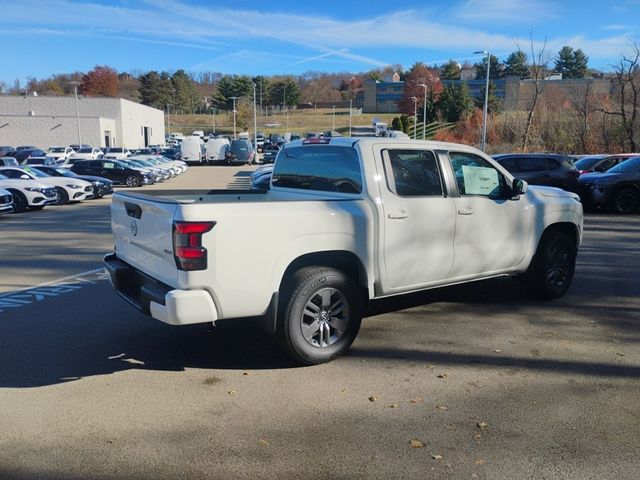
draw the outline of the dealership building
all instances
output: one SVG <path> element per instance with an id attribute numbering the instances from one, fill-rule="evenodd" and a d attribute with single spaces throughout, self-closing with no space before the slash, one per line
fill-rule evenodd
<path id="1" fill-rule="evenodd" d="M 41 96 L 27 95 L 25 96 L 0 96 L 0 145 L 31 145 L 44 149 L 53 146 L 63 146 L 82 143 L 98 147 L 116 147 L 139 148 L 155 144 L 163 144 L 165 139 L 164 120 L 164 111 L 121 98 L 71 97 Z"/>

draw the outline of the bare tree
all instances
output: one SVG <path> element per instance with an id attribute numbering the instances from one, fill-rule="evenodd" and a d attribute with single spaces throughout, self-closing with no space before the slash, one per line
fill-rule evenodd
<path id="1" fill-rule="evenodd" d="M 638 144 L 636 140 L 640 129 L 640 46 L 634 41 L 631 47 L 632 51 L 630 55 L 623 55 L 619 63 L 613 66 L 614 72 L 614 82 L 615 96 L 618 102 L 618 109 L 613 111 L 609 110 L 604 111 L 607 114 L 619 117 L 622 128 L 625 134 L 625 139 L 631 152 L 636 152 Z"/>
<path id="2" fill-rule="evenodd" d="M 529 146 L 532 127 L 537 106 L 546 85 L 545 78 L 548 69 L 547 66 L 550 59 L 545 52 L 547 43 L 546 37 L 541 48 L 536 52 L 534 46 L 533 37 L 531 34 L 530 39 L 530 43 L 532 64 L 530 66 L 531 81 L 533 82 L 533 88 L 532 101 L 527 116 L 527 121 L 522 143 L 522 151 L 526 152 Z"/>

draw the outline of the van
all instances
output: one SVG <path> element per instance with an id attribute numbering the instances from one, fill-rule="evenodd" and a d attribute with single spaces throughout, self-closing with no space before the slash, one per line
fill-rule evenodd
<path id="1" fill-rule="evenodd" d="M 226 161 L 226 154 L 228 150 L 230 143 L 228 139 L 219 137 L 220 138 L 211 138 L 206 144 L 206 159 L 207 163 L 222 162 Z"/>
<path id="2" fill-rule="evenodd" d="M 204 136 L 204 131 L 203 131 L 197 130 L 199 131 L 193 131 L 192 134 L 193 136 L 197 136 L 201 138 L 201 140 Z"/>
<path id="3" fill-rule="evenodd" d="M 181 157 L 180 159 L 188 163 L 190 162 L 195 163 L 204 164 L 204 159 L 202 153 L 202 147 L 203 143 L 201 138 L 198 136 L 187 136 L 182 140 L 181 149 Z"/>

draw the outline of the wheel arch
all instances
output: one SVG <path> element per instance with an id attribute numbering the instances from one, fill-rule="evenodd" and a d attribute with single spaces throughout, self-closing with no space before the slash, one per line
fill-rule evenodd
<path id="1" fill-rule="evenodd" d="M 543 235 L 548 232 L 557 232 L 562 233 L 569 237 L 573 242 L 576 247 L 580 245 L 580 231 L 577 225 L 573 223 L 569 222 L 558 222 L 550 225 L 545 228 Z"/>

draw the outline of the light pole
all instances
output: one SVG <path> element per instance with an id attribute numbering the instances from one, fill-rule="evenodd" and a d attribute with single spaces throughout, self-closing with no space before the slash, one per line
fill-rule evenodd
<path id="1" fill-rule="evenodd" d="M 424 94 L 423 115 L 423 130 L 422 139 L 425 140 L 426 138 L 426 114 L 427 94 L 427 88 L 428 88 L 426 84 L 421 84 L 417 85 L 424 88 Z"/>
<path id="2" fill-rule="evenodd" d="M 212 107 L 212 127 L 213 133 L 215 136 L 216 130 L 215 111 L 215 107 Z"/>
<path id="3" fill-rule="evenodd" d="M 76 108 L 77 129 L 78 143 L 79 147 L 81 144 L 81 133 L 79 119 L 79 108 L 77 92 L 77 86 L 78 86 L 80 82 L 76 81 L 72 81 L 71 83 L 74 87 L 75 104 Z"/>
<path id="4" fill-rule="evenodd" d="M 411 101 L 412 99 L 414 103 L 414 134 L 413 139 L 415 140 L 417 137 L 417 97 L 413 96 L 415 97 L 411 97 Z"/>
<path id="5" fill-rule="evenodd" d="M 352 99 L 350 99 L 349 104 L 349 135 L 351 138 L 352 134 Z"/>
<path id="6" fill-rule="evenodd" d="M 332 105 L 332 132 L 335 131 L 335 105 Z"/>
<path id="7" fill-rule="evenodd" d="M 236 100 L 239 98 L 234 96 L 235 97 L 229 97 L 233 102 L 233 134 L 234 140 L 236 137 Z"/>
<path id="8" fill-rule="evenodd" d="M 481 149 L 484 153 L 486 144 L 486 133 L 487 123 L 488 105 L 489 84 L 490 72 L 490 55 L 488 51 L 475 51 L 474 54 L 482 54 L 486 55 L 487 60 L 486 69 L 486 76 L 485 95 L 483 113 L 483 123 L 481 143 Z"/>
<path id="9" fill-rule="evenodd" d="M 257 154 L 257 106 L 256 89 L 256 85 L 257 84 L 253 83 L 253 106 L 254 140 L 254 156 L 256 156 L 252 163 L 258 163 Z"/>
<path id="10" fill-rule="evenodd" d="M 167 115 L 168 131 L 169 137 L 171 134 L 171 125 L 170 120 L 171 122 L 170 115 L 170 105 L 168 104 L 166 105 L 167 109 Z"/>

